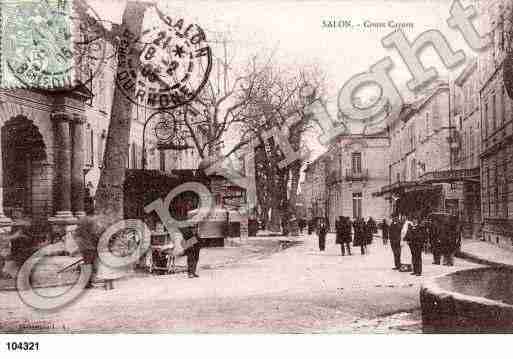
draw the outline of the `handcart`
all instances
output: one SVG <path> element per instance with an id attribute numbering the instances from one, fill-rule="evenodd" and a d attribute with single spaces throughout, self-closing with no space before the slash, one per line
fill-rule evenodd
<path id="1" fill-rule="evenodd" d="M 176 273 L 175 260 L 175 256 L 173 252 L 174 246 L 174 242 L 168 232 L 152 232 L 150 250 L 147 257 L 147 266 L 151 274 L 157 271 L 162 271 L 168 273 Z"/>

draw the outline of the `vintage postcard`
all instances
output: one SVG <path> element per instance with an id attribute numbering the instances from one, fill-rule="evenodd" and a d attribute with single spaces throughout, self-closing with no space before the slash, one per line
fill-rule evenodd
<path id="1" fill-rule="evenodd" d="M 0 2 L 1 37 L 0 44 L 0 334 L 140 333 L 237 334 L 406 334 L 513 333 L 513 0 L 173 1 L 13 0 Z M 38 340 L 7 341 L 5 352 L 39 351 Z"/>

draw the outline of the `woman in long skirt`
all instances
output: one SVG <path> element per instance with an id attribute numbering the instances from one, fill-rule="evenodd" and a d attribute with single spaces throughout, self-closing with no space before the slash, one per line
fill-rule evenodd
<path id="1" fill-rule="evenodd" d="M 318 234 L 319 244 L 319 249 L 320 251 L 324 251 L 325 249 L 326 238 L 327 232 L 327 227 L 324 221 L 325 220 L 321 220 L 319 224 Z"/>

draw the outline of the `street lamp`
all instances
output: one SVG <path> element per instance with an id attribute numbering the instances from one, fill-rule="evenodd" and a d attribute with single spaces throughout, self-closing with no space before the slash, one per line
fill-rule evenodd
<path id="1" fill-rule="evenodd" d="M 158 149 L 163 150 L 169 149 L 174 150 L 184 150 L 192 148 L 188 143 L 187 138 L 189 137 L 188 130 L 185 125 L 187 118 L 188 106 L 186 105 L 179 110 L 172 111 L 165 110 L 157 111 L 150 115 L 144 123 L 142 137 L 142 169 L 146 169 L 147 160 L 146 157 L 146 130 L 147 126 L 154 118 L 159 121 L 154 125 L 154 134 L 158 141 L 157 144 Z M 181 121 L 176 117 L 180 115 L 183 116 L 183 120 Z"/>

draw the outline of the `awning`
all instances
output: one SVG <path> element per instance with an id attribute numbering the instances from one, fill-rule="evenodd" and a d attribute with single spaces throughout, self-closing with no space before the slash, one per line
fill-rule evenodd
<path id="1" fill-rule="evenodd" d="M 454 169 L 450 170 L 434 171 L 426 173 L 419 177 L 422 183 L 447 183 L 465 181 L 475 182 L 479 182 L 480 175 L 480 171 L 479 167 L 469 169 Z"/>
<path id="2" fill-rule="evenodd" d="M 418 183 L 417 181 L 399 181 L 382 187 L 379 192 L 375 192 L 371 195 L 376 196 L 381 196 L 385 194 L 400 193 L 404 192 L 406 188 L 416 187 L 414 186 L 418 185 Z"/>
<path id="3" fill-rule="evenodd" d="M 398 194 L 413 191 L 432 190 L 437 190 L 439 186 L 435 186 L 435 189 L 430 185 L 434 184 L 458 182 L 473 182 L 475 183 L 480 181 L 480 169 L 478 167 L 470 169 L 462 169 L 450 170 L 434 171 L 423 174 L 418 181 L 401 181 L 381 187 L 380 191 L 372 193 L 373 196 L 382 196 L 388 193 L 394 193 Z"/>
<path id="4" fill-rule="evenodd" d="M 408 187 L 410 188 L 405 188 L 404 193 L 419 192 L 437 191 L 441 191 L 442 190 L 442 186 L 440 185 L 436 185 L 434 186 L 430 184 L 417 184 L 416 186 Z"/>

